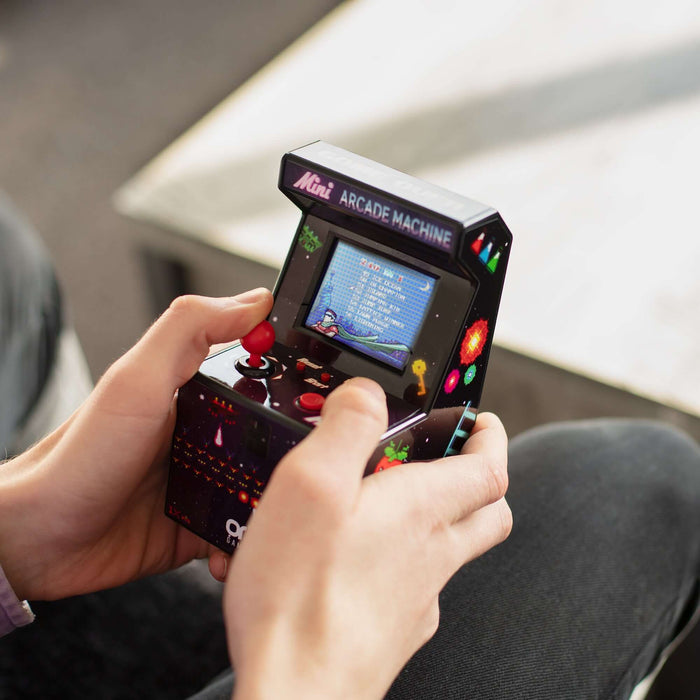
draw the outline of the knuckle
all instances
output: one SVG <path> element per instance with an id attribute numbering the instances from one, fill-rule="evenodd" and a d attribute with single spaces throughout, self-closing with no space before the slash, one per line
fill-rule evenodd
<path id="1" fill-rule="evenodd" d="M 487 412 L 479 413 L 478 419 L 483 423 L 492 428 L 496 428 L 504 430 L 502 421 L 497 415 L 491 412 L 485 411 Z"/>
<path id="2" fill-rule="evenodd" d="M 192 319 L 203 319 L 208 309 L 205 297 L 194 295 L 184 295 L 174 299 L 163 316 L 161 322 L 169 323 L 173 325 L 181 325 L 189 320 L 188 327 L 192 327 Z M 209 351 L 209 344 L 204 326 L 192 330 L 194 331 L 188 341 L 197 355 L 206 355 Z M 190 378 L 185 376 L 184 380 Z"/>
<path id="3" fill-rule="evenodd" d="M 502 499 L 499 503 L 499 522 L 500 530 L 499 534 L 501 542 L 508 538 L 513 528 L 513 517 L 511 509 L 505 499 Z"/>
<path id="4" fill-rule="evenodd" d="M 493 503 L 504 498 L 508 487 L 508 478 L 507 471 L 504 465 L 494 458 L 489 458 L 481 456 L 481 468 L 485 478 L 486 484 L 486 495 L 489 503 Z"/>
<path id="5" fill-rule="evenodd" d="M 346 413 L 352 414 L 351 425 L 355 426 L 358 420 L 373 425 L 384 425 L 387 420 L 386 405 L 370 397 L 366 391 L 354 386 L 343 385 L 329 397 L 330 410 L 341 410 Z"/>
<path id="6" fill-rule="evenodd" d="M 415 499 L 415 506 L 409 512 L 415 531 L 412 536 L 417 537 L 422 532 L 429 533 L 429 537 L 435 535 L 439 536 L 448 535 L 452 529 L 452 518 L 451 514 L 456 508 L 456 502 L 459 498 L 456 491 L 445 493 L 438 497 L 426 495 L 417 495 Z"/>
<path id="7" fill-rule="evenodd" d="M 299 451 L 280 462 L 275 471 L 279 475 L 278 480 L 283 480 L 283 488 L 288 495 L 294 495 L 295 500 L 306 503 L 311 507 L 327 512 L 331 520 L 344 513 L 344 501 L 343 494 L 335 481 L 329 478 L 323 470 L 319 470 L 312 460 L 307 459 L 303 451 Z"/>
<path id="8" fill-rule="evenodd" d="M 175 315 L 183 315 L 193 313 L 201 309 L 202 304 L 201 297 L 194 295 L 184 295 L 176 298 L 169 304 L 168 312 Z"/>

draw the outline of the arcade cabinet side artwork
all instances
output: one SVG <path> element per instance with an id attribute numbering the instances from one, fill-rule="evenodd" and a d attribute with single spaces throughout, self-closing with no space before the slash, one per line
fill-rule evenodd
<path id="1" fill-rule="evenodd" d="M 234 346 L 206 359 L 196 376 L 180 390 L 165 513 L 225 551 L 234 550 L 277 462 L 318 423 L 325 396 L 350 377 L 367 376 L 379 382 L 385 390 L 390 423 L 366 469 L 366 475 L 410 461 L 431 459 L 458 452 L 473 426 L 482 389 L 512 238 L 498 211 L 325 143 L 316 142 L 283 156 L 278 187 L 303 211 L 301 221 L 275 288 L 275 302 L 267 321 Z"/>
<path id="2" fill-rule="evenodd" d="M 460 233 L 457 249 L 457 264 L 463 271 L 468 270 L 476 281 L 473 296 L 469 302 L 466 316 L 454 305 L 455 337 L 437 336 L 433 338 L 434 345 L 452 347 L 447 360 L 438 368 L 434 399 L 425 419 L 400 432 L 384 438 L 370 461 L 367 473 L 381 471 L 408 461 L 430 460 L 459 453 L 475 423 L 482 393 L 509 255 L 512 238 L 499 214 L 465 227 Z M 417 380 L 417 393 L 427 391 L 424 378 L 429 367 L 434 364 L 434 354 L 427 353 L 425 357 L 416 357 L 409 366 Z"/>

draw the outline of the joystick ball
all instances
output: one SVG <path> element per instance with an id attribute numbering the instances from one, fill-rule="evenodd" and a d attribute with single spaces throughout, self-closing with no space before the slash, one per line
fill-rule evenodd
<path id="1" fill-rule="evenodd" d="M 252 367 L 261 367 L 262 363 L 262 356 L 270 350 L 275 340 L 275 334 L 273 326 L 267 321 L 263 321 L 254 328 L 240 340 L 243 347 L 250 355 L 247 363 Z"/>

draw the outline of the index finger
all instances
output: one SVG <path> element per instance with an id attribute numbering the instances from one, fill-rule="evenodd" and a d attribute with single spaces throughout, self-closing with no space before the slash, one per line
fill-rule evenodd
<path id="1" fill-rule="evenodd" d="M 158 415 L 169 410 L 175 391 L 194 375 L 207 355 L 212 344 L 241 337 L 266 317 L 272 305 L 272 295 L 268 290 L 260 288 L 231 298 L 210 298 L 195 296 L 187 296 L 176 299 L 132 349 L 114 363 L 98 386 L 97 396 L 102 398 L 101 405 L 109 407 L 112 413 L 143 416 Z"/>

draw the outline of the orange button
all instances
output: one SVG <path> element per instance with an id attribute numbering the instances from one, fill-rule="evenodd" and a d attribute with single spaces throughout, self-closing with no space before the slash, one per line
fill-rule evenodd
<path id="1" fill-rule="evenodd" d="M 305 410 L 317 412 L 320 411 L 325 401 L 325 397 L 315 392 L 308 392 L 299 396 L 298 401 L 300 407 Z"/>

